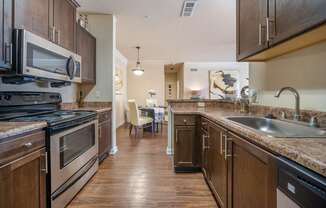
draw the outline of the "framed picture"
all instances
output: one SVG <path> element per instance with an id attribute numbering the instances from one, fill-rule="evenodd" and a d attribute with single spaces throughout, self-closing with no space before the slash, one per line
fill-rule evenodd
<path id="1" fill-rule="evenodd" d="M 229 99 L 236 98 L 239 93 L 240 89 L 239 81 L 239 72 L 237 71 L 225 70 L 211 70 L 213 71 L 209 71 L 209 98 L 212 99 Z"/>

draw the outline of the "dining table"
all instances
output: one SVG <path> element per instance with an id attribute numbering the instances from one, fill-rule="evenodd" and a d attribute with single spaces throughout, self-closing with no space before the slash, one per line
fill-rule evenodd
<path id="1" fill-rule="evenodd" d="M 162 130 L 164 120 L 164 116 L 166 107 L 164 106 L 140 106 L 139 109 L 141 111 L 141 115 L 144 116 L 149 117 L 153 119 L 154 132 L 158 133 L 160 129 Z M 152 128 L 150 127 L 146 128 L 145 127 L 144 131 L 152 131 Z M 159 129 L 159 125 L 161 126 Z"/>

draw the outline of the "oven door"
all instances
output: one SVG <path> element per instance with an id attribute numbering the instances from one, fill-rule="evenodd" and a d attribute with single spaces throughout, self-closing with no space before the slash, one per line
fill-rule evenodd
<path id="1" fill-rule="evenodd" d="M 78 55 L 68 50 L 32 33 L 22 29 L 16 29 L 14 33 L 15 46 L 16 50 L 14 61 L 16 65 L 17 74 L 27 76 L 49 79 L 65 81 L 76 82 L 81 82 L 81 57 Z"/>
<path id="2" fill-rule="evenodd" d="M 86 164 L 93 158 L 98 155 L 98 122 L 99 121 L 95 120 L 90 122 L 59 133 L 51 136 L 50 139 L 50 150 L 51 178 L 51 194 L 55 191 Z"/>

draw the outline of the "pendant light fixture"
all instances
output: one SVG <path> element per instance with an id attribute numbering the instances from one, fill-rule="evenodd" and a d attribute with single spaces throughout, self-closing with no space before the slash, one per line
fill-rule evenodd
<path id="1" fill-rule="evenodd" d="M 136 48 L 138 52 L 138 58 L 136 64 L 136 66 L 133 70 L 132 68 L 132 72 L 137 76 L 139 76 L 143 75 L 144 71 L 145 70 L 141 68 L 140 57 L 140 46 L 137 46 Z"/>

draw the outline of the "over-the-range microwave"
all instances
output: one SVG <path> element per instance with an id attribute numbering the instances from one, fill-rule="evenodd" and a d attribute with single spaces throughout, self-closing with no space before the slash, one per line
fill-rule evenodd
<path id="1" fill-rule="evenodd" d="M 72 82 L 81 82 L 81 56 L 70 51 L 52 42 L 23 29 L 15 29 L 13 33 L 13 52 L 12 50 L 13 62 L 12 68 L 7 75 L 11 75 L 26 77 L 54 80 Z"/>

